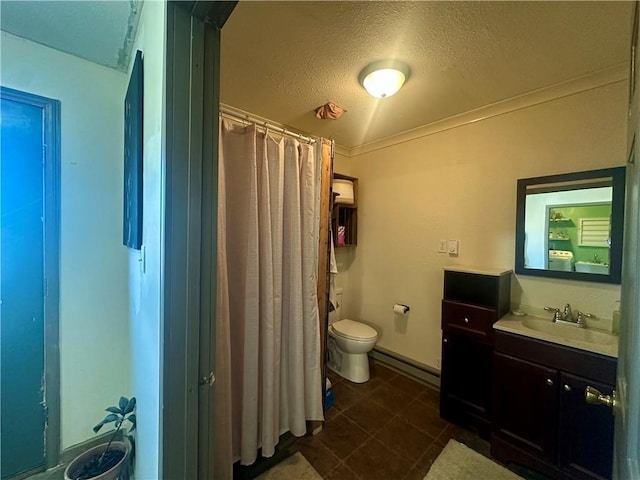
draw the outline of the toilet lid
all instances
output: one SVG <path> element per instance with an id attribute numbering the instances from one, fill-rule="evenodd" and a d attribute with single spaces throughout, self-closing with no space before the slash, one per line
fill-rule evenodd
<path id="1" fill-rule="evenodd" d="M 354 321 L 348 319 L 344 319 L 332 324 L 334 332 L 343 337 L 356 340 L 370 340 L 378 336 L 376 330 L 369 326 L 360 322 Z"/>

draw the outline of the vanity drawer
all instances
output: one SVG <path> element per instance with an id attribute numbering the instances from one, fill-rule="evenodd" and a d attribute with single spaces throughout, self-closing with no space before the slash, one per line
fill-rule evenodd
<path id="1" fill-rule="evenodd" d="M 483 337 L 488 338 L 492 330 L 492 325 L 495 321 L 497 317 L 495 309 L 486 308 L 457 302 L 448 300 L 443 300 L 442 305 L 442 326 L 443 330 L 449 329 L 455 331 L 464 332 Z"/>

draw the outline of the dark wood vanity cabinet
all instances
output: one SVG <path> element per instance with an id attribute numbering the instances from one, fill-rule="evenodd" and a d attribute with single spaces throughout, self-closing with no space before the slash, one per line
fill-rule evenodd
<path id="1" fill-rule="evenodd" d="M 499 432 L 505 439 L 538 456 L 552 461 L 555 459 L 557 404 L 557 393 L 558 371 L 530 362 L 496 352 L 494 356 L 494 399 L 493 404 L 494 416 L 493 421 L 494 431 Z"/>
<path id="2" fill-rule="evenodd" d="M 612 476 L 614 429 L 614 418 L 610 408 L 604 405 L 594 405 L 586 403 L 584 396 L 585 390 L 589 385 L 596 388 L 605 395 L 611 395 L 615 386 L 565 373 L 561 373 L 559 386 L 560 390 L 560 407 L 558 449 L 558 462 L 560 467 L 570 472 L 574 478 L 584 479 L 605 478 L 609 480 Z"/>
<path id="3" fill-rule="evenodd" d="M 441 399 L 440 413 L 442 417 L 453 422 L 471 425 L 477 428 L 485 437 L 488 433 L 491 392 L 491 369 L 492 347 L 467 336 L 463 334 L 453 333 L 445 333 L 443 337 L 442 354 Z"/>
<path id="4" fill-rule="evenodd" d="M 510 289 L 510 271 L 478 269 L 455 267 L 444 271 L 444 298 L 442 302 L 442 357 L 440 414 L 445 419 L 477 429 L 482 436 L 488 437 L 491 430 L 491 390 L 493 343 L 493 324 L 509 311 Z"/>
<path id="5" fill-rule="evenodd" d="M 553 477 L 563 479 L 610 479 L 612 472 L 613 433 L 614 419 L 610 407 L 585 403 L 584 393 L 587 386 L 591 385 L 607 395 L 611 394 L 615 380 L 616 359 L 609 357 L 503 332 L 497 330 L 495 337 L 493 399 L 493 432 L 491 442 L 491 455 L 500 461 L 519 463 Z"/>

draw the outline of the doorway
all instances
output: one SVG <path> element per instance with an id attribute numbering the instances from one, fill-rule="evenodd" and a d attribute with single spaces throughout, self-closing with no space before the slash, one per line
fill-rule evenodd
<path id="1" fill-rule="evenodd" d="M 0 88 L 0 135 L 0 383 L 1 401 L 0 418 L 2 479 L 21 478 L 56 464 L 59 453 L 59 366 L 58 345 L 59 283 L 59 144 L 60 105 L 58 101 L 6 88 Z"/>

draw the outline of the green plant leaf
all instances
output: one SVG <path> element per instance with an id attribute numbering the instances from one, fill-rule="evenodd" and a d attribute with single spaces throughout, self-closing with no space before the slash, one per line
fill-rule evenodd
<path id="1" fill-rule="evenodd" d="M 131 421 L 132 427 L 129 432 L 133 432 L 136 428 L 136 414 L 132 414 L 128 416 L 127 420 Z"/>
<path id="2" fill-rule="evenodd" d="M 120 410 L 124 412 L 126 409 L 129 402 L 129 399 L 125 397 L 121 396 L 119 402 L 119 404 Z"/>
<path id="3" fill-rule="evenodd" d="M 105 421 L 103 420 L 95 426 L 93 428 L 94 433 L 97 433 L 102 427 L 105 423 Z"/>
<path id="4" fill-rule="evenodd" d="M 105 424 L 118 421 L 120 418 L 120 416 L 115 414 L 108 414 L 103 421 L 104 423 Z"/>
<path id="5" fill-rule="evenodd" d="M 93 427 L 94 433 L 97 433 L 101 428 L 104 425 L 118 420 L 120 417 L 119 415 L 111 414 L 105 417 L 100 423 Z"/>
<path id="6" fill-rule="evenodd" d="M 136 399 L 135 397 L 131 397 L 124 411 L 124 413 L 125 415 L 129 413 L 133 412 L 136 406 Z"/>
<path id="7" fill-rule="evenodd" d="M 122 415 L 123 413 L 121 409 L 117 407 L 113 406 L 111 406 L 107 408 L 104 410 L 115 414 L 117 414 Z"/>

